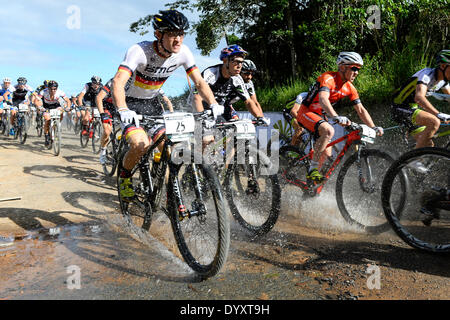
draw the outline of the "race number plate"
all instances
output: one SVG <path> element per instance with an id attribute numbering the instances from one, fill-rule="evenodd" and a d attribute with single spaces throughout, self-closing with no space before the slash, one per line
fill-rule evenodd
<path id="1" fill-rule="evenodd" d="M 251 120 L 241 120 L 234 123 L 235 127 L 236 140 L 237 139 L 241 139 L 250 140 L 255 138 L 256 136 L 256 129 L 254 125 Z"/>
<path id="2" fill-rule="evenodd" d="M 100 113 L 98 109 L 96 108 L 93 109 L 94 117 L 96 118 L 100 118 Z"/>
<path id="3" fill-rule="evenodd" d="M 195 121 L 192 113 L 173 113 L 169 114 L 163 115 L 165 124 L 166 131 L 166 135 L 174 142 L 185 141 L 190 139 L 194 135 L 195 125 Z"/>
<path id="4" fill-rule="evenodd" d="M 50 117 L 54 119 L 59 119 L 61 114 L 61 111 L 57 109 L 51 109 L 50 111 L 49 109 Z"/>
<path id="5" fill-rule="evenodd" d="M 19 110 L 19 112 L 27 112 L 28 110 L 28 105 L 24 104 L 19 104 L 18 108 Z"/>
<path id="6" fill-rule="evenodd" d="M 361 141 L 366 142 L 372 144 L 374 143 L 376 136 L 376 131 L 373 129 L 365 125 L 361 125 L 361 129 L 360 133 L 359 133 L 361 137 Z"/>

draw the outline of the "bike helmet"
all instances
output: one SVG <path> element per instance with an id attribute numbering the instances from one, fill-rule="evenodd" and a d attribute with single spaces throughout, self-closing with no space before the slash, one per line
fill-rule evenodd
<path id="1" fill-rule="evenodd" d="M 43 84 L 45 87 L 49 87 L 48 86 L 49 81 L 52 81 L 50 80 L 44 80 Z"/>
<path id="2" fill-rule="evenodd" d="M 240 70 L 245 71 L 249 71 L 256 72 L 257 70 L 256 65 L 251 60 L 247 59 L 243 61 L 242 69 Z"/>
<path id="3" fill-rule="evenodd" d="M 50 80 L 49 82 L 48 80 L 48 84 L 47 87 L 50 88 L 58 88 L 58 83 L 56 81 L 52 80 Z"/>
<path id="4" fill-rule="evenodd" d="M 25 85 L 27 83 L 27 79 L 24 77 L 20 77 L 17 79 L 17 83 L 20 85 Z"/>
<path id="5" fill-rule="evenodd" d="M 160 9 L 159 14 L 155 14 L 153 17 L 153 22 L 152 22 L 154 30 L 164 31 L 169 30 L 187 30 L 189 27 L 189 23 L 187 18 L 180 12 L 176 10 L 167 10 L 161 11 Z"/>
<path id="6" fill-rule="evenodd" d="M 450 50 L 441 50 L 436 56 L 436 64 L 438 65 L 444 63 L 450 63 Z"/>
<path id="7" fill-rule="evenodd" d="M 92 75 L 91 82 L 94 84 L 101 84 L 102 80 L 100 77 L 94 75 L 93 77 Z"/>
<path id="8" fill-rule="evenodd" d="M 3 82 L 6 83 L 11 83 L 11 79 L 7 77 L 3 79 Z"/>
<path id="9" fill-rule="evenodd" d="M 338 66 L 344 64 L 357 64 L 363 66 L 363 60 L 361 56 L 358 53 L 354 52 L 340 52 L 337 59 L 337 64 Z"/>
<path id="10" fill-rule="evenodd" d="M 219 59 L 222 60 L 229 57 L 237 55 L 242 55 L 245 57 L 248 53 L 243 48 L 238 45 L 231 45 L 221 50 L 223 51 L 221 51 Z"/>

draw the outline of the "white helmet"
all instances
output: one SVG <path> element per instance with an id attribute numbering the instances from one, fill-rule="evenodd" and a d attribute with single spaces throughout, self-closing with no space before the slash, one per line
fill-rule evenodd
<path id="1" fill-rule="evenodd" d="M 346 64 L 357 64 L 363 66 L 363 60 L 361 56 L 358 53 L 354 52 L 340 52 L 337 59 L 337 65 Z"/>
<path id="2" fill-rule="evenodd" d="M 7 77 L 3 79 L 4 84 L 6 82 L 11 83 L 11 79 Z"/>

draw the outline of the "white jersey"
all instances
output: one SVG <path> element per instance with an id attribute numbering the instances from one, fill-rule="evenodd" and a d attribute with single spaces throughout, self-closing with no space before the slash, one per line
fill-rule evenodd
<path id="1" fill-rule="evenodd" d="M 438 82 L 436 79 L 436 69 L 434 68 L 426 68 L 417 72 L 412 76 L 417 79 L 417 84 L 423 84 L 427 86 L 427 91 L 435 92 L 440 90 L 441 89 L 446 88 L 447 90 L 450 89 L 450 85 L 449 83 L 442 80 Z"/>
<path id="2" fill-rule="evenodd" d="M 51 105 L 60 104 L 60 102 L 59 102 L 62 97 L 62 99 L 66 98 L 66 96 L 64 92 L 58 88 L 53 98 L 50 95 L 50 93 L 48 89 L 43 89 L 39 94 L 39 98 L 40 98 L 43 100 L 44 104 Z"/>
<path id="3" fill-rule="evenodd" d="M 253 83 L 252 80 L 249 80 L 246 84 L 245 82 L 245 86 L 250 96 L 256 95 L 255 94 L 255 88 Z"/>
<path id="4" fill-rule="evenodd" d="M 178 67 L 183 66 L 188 75 L 197 69 L 193 55 L 187 46 L 183 45 L 178 53 L 173 53 L 170 57 L 165 58 L 158 54 L 156 48 L 157 42 L 144 41 L 130 47 L 127 52 L 124 59 L 119 68 L 119 71 L 128 72 L 132 78 L 131 84 L 126 91 L 126 96 L 139 99 L 151 99 L 157 97 L 160 89 L 164 83 L 169 77 Z"/>

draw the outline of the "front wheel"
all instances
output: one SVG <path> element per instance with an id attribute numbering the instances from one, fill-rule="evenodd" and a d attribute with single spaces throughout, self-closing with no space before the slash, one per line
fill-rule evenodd
<path id="1" fill-rule="evenodd" d="M 433 147 L 428 147 L 412 150 L 402 155 L 398 160 L 394 162 L 385 175 L 382 186 L 382 206 L 386 217 L 396 234 L 410 246 L 423 251 L 435 253 L 450 253 L 450 150 Z M 411 182 L 411 187 L 408 191 L 407 197 L 408 199 L 406 208 L 400 218 L 396 208 L 399 176 L 407 175 Z M 417 167 L 417 162 L 421 162 L 421 166 Z"/>
<path id="2" fill-rule="evenodd" d="M 175 238 L 180 252 L 187 264 L 204 279 L 214 276 L 220 271 L 227 258 L 230 241 L 230 225 L 218 177 L 211 167 L 206 165 L 185 165 L 181 166 L 172 164 L 170 169 L 169 182 L 167 186 L 168 194 L 168 210 Z M 188 176 L 183 177 L 185 182 L 184 187 L 180 187 L 183 175 L 186 171 Z M 198 173 L 196 178 L 194 175 L 194 171 Z"/>
<path id="3" fill-rule="evenodd" d="M 86 132 L 87 133 L 83 134 L 83 125 L 80 129 L 79 133 L 80 135 L 80 144 L 82 148 L 86 148 L 88 144 L 91 130 L 91 127 L 89 126 L 87 126 Z"/>
<path id="4" fill-rule="evenodd" d="M 389 154 L 379 150 L 373 149 L 362 149 L 358 155 L 358 151 L 346 160 L 338 174 L 336 185 L 336 200 L 341 213 L 345 220 L 354 226 L 369 233 L 379 233 L 389 230 L 389 225 L 384 216 L 380 200 L 382 180 L 387 170 L 394 160 Z M 405 195 L 407 187 L 407 178 L 403 175 L 399 177 L 399 198 L 397 199 L 396 210 L 397 214 L 401 215 L 405 205 Z"/>
<path id="5" fill-rule="evenodd" d="M 230 209 L 233 216 L 243 228 L 247 230 L 252 236 L 260 236 L 269 232 L 274 226 L 278 218 L 280 210 L 281 189 L 276 172 L 273 172 L 274 167 L 270 160 L 261 150 L 257 150 L 249 145 L 249 154 L 254 154 L 258 162 L 252 161 L 248 161 L 244 164 L 230 164 L 227 171 L 223 184 Z"/>
<path id="6" fill-rule="evenodd" d="M 51 129 L 51 135 L 53 147 L 53 151 L 55 156 L 58 156 L 60 152 L 61 146 L 61 127 L 60 122 L 61 121 L 57 120 L 53 123 L 53 125 Z"/>
<path id="7" fill-rule="evenodd" d="M 100 140 L 101 140 L 102 135 L 103 131 L 103 127 L 101 123 L 102 122 L 96 121 L 93 124 L 93 133 L 91 141 L 92 143 L 92 149 L 94 154 L 98 154 L 100 152 L 101 148 Z"/>
<path id="8" fill-rule="evenodd" d="M 27 117 L 23 117 L 22 120 L 22 124 L 23 125 L 19 126 L 18 131 L 19 140 L 21 144 L 24 144 L 27 138 L 28 124 L 28 122 Z"/>

